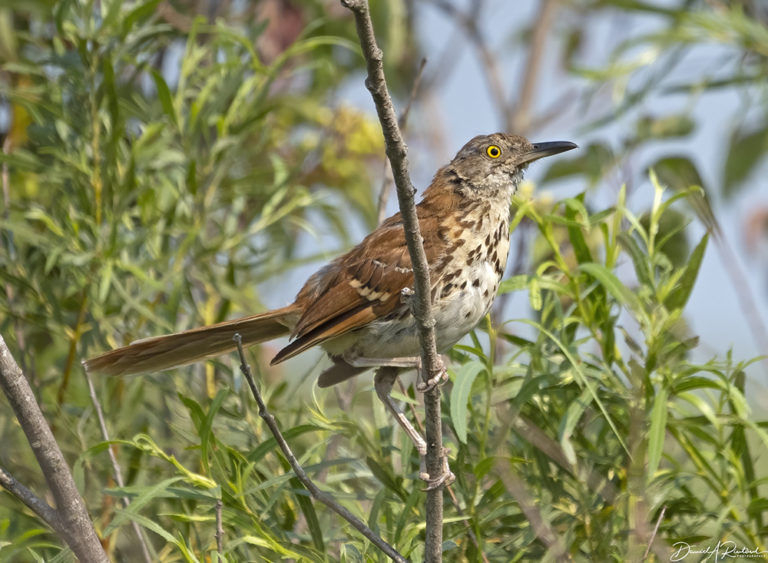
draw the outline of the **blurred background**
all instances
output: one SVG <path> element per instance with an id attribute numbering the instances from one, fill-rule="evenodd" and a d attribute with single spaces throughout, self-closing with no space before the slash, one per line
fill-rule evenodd
<path id="1" fill-rule="evenodd" d="M 117 520 L 113 486 L 79 366 L 81 359 L 145 336 L 197 326 L 284 305 L 318 266 L 356 242 L 397 208 L 378 124 L 364 81 L 364 67 L 350 14 L 335 0 L 72 2 L 6 0 L 0 7 L 0 121 L 2 205 L 0 241 L 0 330 L 38 394 L 88 497 L 99 507 L 97 521 L 115 553 L 132 553 Z M 403 120 L 414 184 L 420 189 L 474 135 L 506 130 L 537 141 L 570 140 L 581 149 L 531 166 L 521 197 L 541 209 L 553 209 L 561 199 L 580 198 L 589 214 L 611 209 L 624 186 L 627 208 L 645 228 L 657 229 L 665 259 L 654 268 L 683 271 L 705 233 L 711 236 L 693 290 L 675 329 L 686 338 L 685 362 L 736 362 L 753 423 L 768 407 L 766 361 L 747 362 L 768 352 L 768 4 L 760 0 L 373 0 L 371 6 L 388 82 Z M 201 415 L 214 404 L 227 412 L 217 431 L 231 439 L 232 467 L 258 462 L 245 454 L 265 437 L 255 414 L 242 414 L 247 399 L 232 358 L 149 377 L 96 382 L 114 437 L 128 440 L 146 432 L 160 451 L 173 452 L 194 471 L 210 475 L 212 460 L 197 458 Z M 352 497 L 375 488 L 373 476 L 401 494 L 399 469 L 381 472 L 392 451 L 376 446 L 389 424 L 378 406 L 369 427 L 356 431 L 342 413 L 352 405 L 370 405 L 370 377 L 323 396 L 312 387 L 321 353 L 311 352 L 287 366 L 261 372 L 266 392 L 287 427 L 346 436 L 312 459 L 321 475 L 347 460 Z M 312 518 L 285 479 L 260 510 L 278 510 L 264 551 L 233 551 L 232 560 L 273 556 L 286 541 L 300 547 L 299 558 L 321 553 Z M 751 548 L 766 540 L 758 488 L 742 484 L 749 497 L 743 514 L 722 498 L 713 530 L 681 516 L 665 541 L 721 537 L 730 521 Z M 55 551 L 37 522 L 7 495 L 0 493 L 0 534 L 14 558 Z M 508 277 L 532 274 L 556 252 L 529 215 L 513 231 Z M 520 347 L 537 339 L 537 328 L 509 319 L 536 318 L 527 287 L 499 297 L 492 319 Z M 0 409 L 0 464 L 42 486 L 30 453 L 7 407 Z M 134 497 L 168 468 L 158 456 L 132 442 L 121 447 Z M 203 552 L 208 532 L 196 526 L 189 499 L 168 491 L 164 506 Z M 493 547 L 454 538 L 456 560 L 508 560 L 513 549 L 502 540 Z M 520 532 L 515 548 L 539 558 L 556 546 L 529 532 L 519 512 L 506 524 Z M 632 291 L 646 295 L 629 254 L 622 254 L 614 266 L 615 275 Z M 656 221 L 652 212 L 661 185 L 666 199 L 697 186 Z M 699 446 L 664 449 L 667 467 L 680 468 Z M 503 377 L 524 377 L 525 367 L 514 363 L 515 347 L 500 345 L 498 359 L 511 362 Z M 567 451 L 565 409 L 545 423 Z M 472 499 L 508 504 L 487 482 Z M 744 483 L 756 482 L 765 463 L 757 454 L 744 475 Z M 601 558 L 617 553 L 595 545 L 565 550 Z M 607 255 L 597 229 L 585 241 L 598 259 Z M 262 369 L 281 343 L 253 351 Z M 227 525 L 253 526 L 253 505 Z M 619 533 L 579 523 L 585 538 Z M 652 522 L 668 504 L 646 498 Z M 485 334 L 466 339 L 466 346 L 488 347 L 491 339 Z M 637 332 L 626 314 L 615 313 L 622 331 Z M 573 242 L 565 232 L 556 240 L 565 255 Z M 156 551 L 159 560 L 177 552 L 170 543 Z M 687 506 L 680 514 L 700 514 L 705 508 Z M 493 357 L 488 366 L 488 389 L 493 388 Z M 735 440 L 724 422 L 722 441 Z M 366 550 L 352 541 L 343 550 Z M 712 478 L 710 494 L 724 483 Z M 686 502 L 701 495 L 693 486 Z M 233 394 L 216 402 L 225 387 Z"/>

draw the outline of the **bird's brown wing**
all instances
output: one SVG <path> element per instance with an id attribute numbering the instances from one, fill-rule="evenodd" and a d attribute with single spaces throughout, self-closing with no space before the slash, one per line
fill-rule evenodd
<path id="1" fill-rule="evenodd" d="M 385 317 L 407 306 L 401 301 L 401 290 L 413 286 L 413 271 L 405 240 L 401 219 L 398 213 L 385 222 L 348 253 L 338 258 L 312 277 L 298 294 L 296 302 L 304 311 L 292 334 L 293 341 L 276 355 L 271 363 L 276 364 L 326 340 L 362 327 L 377 319 Z M 446 251 L 447 237 L 445 231 L 434 227 L 428 217 L 420 217 L 421 232 L 424 237 L 428 263 L 434 268 Z"/>

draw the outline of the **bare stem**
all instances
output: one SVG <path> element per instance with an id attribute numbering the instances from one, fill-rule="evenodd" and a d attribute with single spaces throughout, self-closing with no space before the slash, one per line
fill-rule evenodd
<path id="1" fill-rule="evenodd" d="M 216 535 L 217 551 L 220 557 L 223 557 L 223 539 L 224 535 L 222 515 L 223 503 L 221 499 L 218 499 L 216 503 Z"/>
<path id="2" fill-rule="evenodd" d="M 109 563 L 107 557 L 101 545 L 66 461 L 40 408 L 28 383 L 2 337 L 0 335 L 0 384 L 32 449 L 54 499 L 57 508 L 44 508 L 42 500 L 34 501 L 28 488 L 23 488 L 5 472 L 2 486 L 9 486 L 8 490 L 33 510 L 43 519 L 72 550 L 81 561 Z"/>
<path id="3" fill-rule="evenodd" d="M 426 58 L 422 58 L 415 78 L 412 86 L 408 101 L 399 119 L 399 126 L 402 131 L 406 128 L 409 114 L 413 103 L 417 95 L 427 60 Z M 386 219 L 387 215 L 386 207 L 389 197 L 392 179 L 384 162 L 384 179 L 380 190 L 377 207 L 378 212 L 377 223 L 379 225 Z"/>
<path id="4" fill-rule="evenodd" d="M 658 518 L 654 528 L 649 539 L 643 558 L 643 560 L 647 560 L 649 554 L 653 544 L 666 511 L 666 505 L 664 505 L 661 510 Z"/>
<path id="5" fill-rule="evenodd" d="M 382 63 L 383 55 L 376 41 L 367 0 L 341 0 L 342 5 L 353 11 L 359 39 L 367 67 L 366 86 L 372 95 L 385 138 L 386 152 L 391 164 L 405 233 L 406 243 L 413 267 L 415 297 L 410 304 L 418 329 L 423 369 L 421 375 L 424 382 L 437 379 L 444 369 L 436 347 L 434 327 L 435 323 L 431 308 L 429 267 L 424 249 L 414 201 L 415 190 L 410 179 L 408 168 L 407 149 L 399 129 L 397 117 L 387 87 Z M 444 451 L 442 440 L 440 392 L 439 386 L 435 385 L 424 394 L 427 451 L 426 458 L 426 469 L 431 477 L 442 475 L 443 469 L 442 458 Z M 427 492 L 426 507 L 426 525 L 425 560 L 429 563 L 442 561 L 443 490 L 441 486 Z"/>
<path id="6" fill-rule="evenodd" d="M 248 384 L 259 408 L 259 415 L 265 422 L 296 476 L 309 492 L 312 497 L 325 505 L 348 522 L 372 543 L 394 561 L 401 562 L 408 561 L 390 545 L 374 532 L 363 522 L 345 508 L 339 504 L 328 494 L 318 488 L 305 472 L 284 437 L 274 417 L 269 411 L 255 383 L 251 369 L 245 358 L 241 335 L 237 332 L 232 339 L 236 342 L 240 363 L 240 369 Z"/>

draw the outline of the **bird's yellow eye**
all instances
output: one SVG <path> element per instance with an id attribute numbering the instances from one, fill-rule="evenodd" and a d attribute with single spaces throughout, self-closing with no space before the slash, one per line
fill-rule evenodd
<path id="1" fill-rule="evenodd" d="M 501 148 L 496 145 L 489 145 L 486 149 L 486 154 L 490 157 L 495 159 L 496 158 L 500 157 L 501 153 Z"/>

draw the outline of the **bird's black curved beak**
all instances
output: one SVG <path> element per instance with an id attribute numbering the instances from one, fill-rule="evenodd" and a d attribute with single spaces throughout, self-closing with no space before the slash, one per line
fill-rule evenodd
<path id="1" fill-rule="evenodd" d="M 568 141 L 554 141 L 552 142 L 544 142 L 532 143 L 532 149 L 521 156 L 518 164 L 526 164 L 544 157 L 550 156 L 571 150 L 578 147 L 576 144 Z"/>

